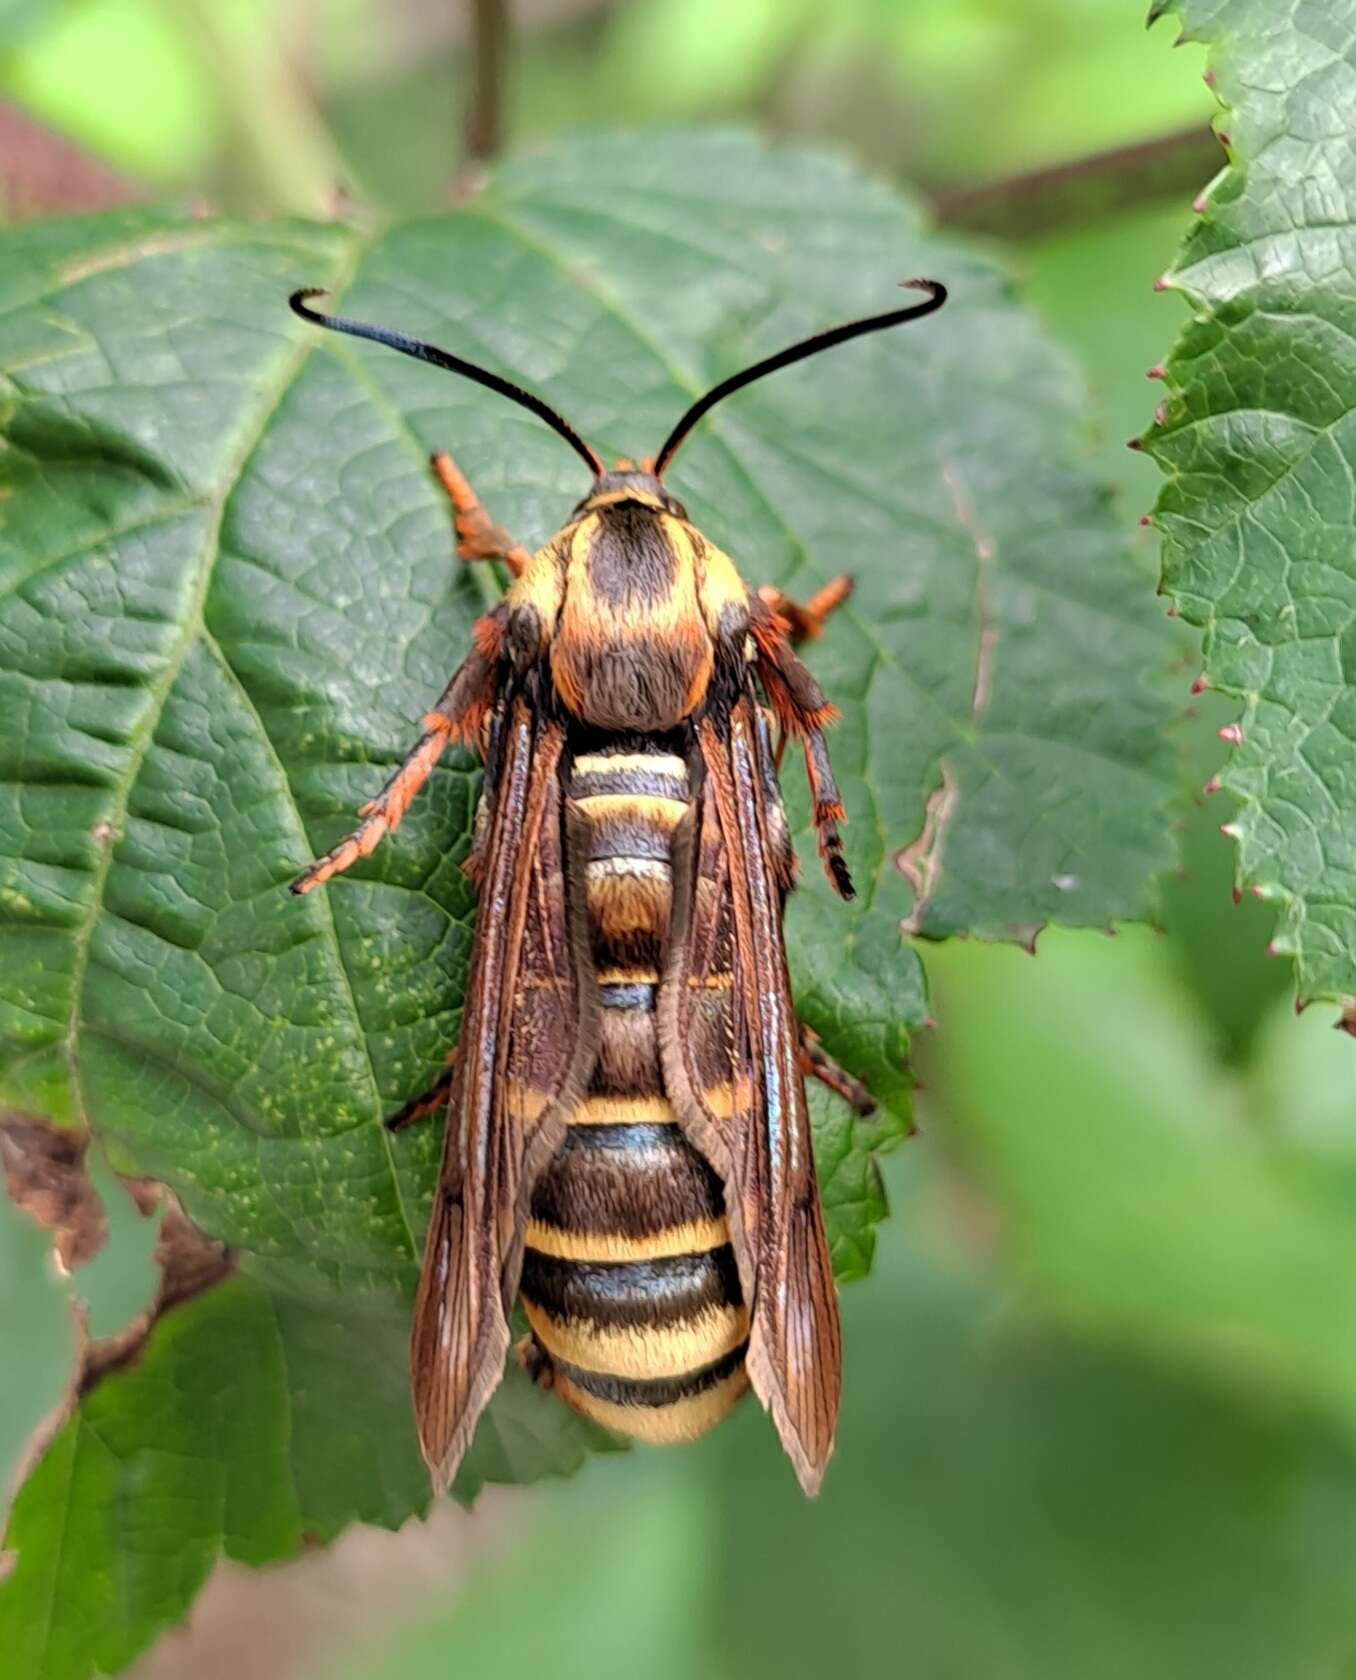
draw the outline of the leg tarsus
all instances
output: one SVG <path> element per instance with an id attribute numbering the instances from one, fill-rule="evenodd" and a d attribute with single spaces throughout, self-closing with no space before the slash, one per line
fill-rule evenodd
<path id="1" fill-rule="evenodd" d="M 502 604 L 475 624 L 473 648 L 424 722 L 425 731 L 405 760 L 390 777 L 378 797 L 360 807 L 361 824 L 293 882 L 290 891 L 301 896 L 371 853 L 385 836 L 396 829 L 416 794 L 428 779 L 445 748 L 455 739 L 474 744 L 495 694 L 505 608 Z"/>
<path id="2" fill-rule="evenodd" d="M 544 1390 L 548 1390 L 553 1386 L 554 1372 L 550 1357 L 533 1333 L 521 1337 L 514 1347 L 514 1355 L 519 1365 L 533 1382 Z"/>
<path id="3" fill-rule="evenodd" d="M 822 632 L 825 621 L 852 593 L 855 581 L 844 573 L 836 577 L 803 603 L 798 603 L 774 585 L 765 585 L 758 592 L 761 598 L 788 626 L 788 635 L 793 645 L 817 638 Z"/>
<path id="4" fill-rule="evenodd" d="M 431 456 L 431 466 L 454 506 L 458 556 L 464 561 L 485 560 L 501 560 L 513 576 L 519 576 L 529 560 L 528 552 L 513 540 L 504 528 L 494 523 L 462 472 L 448 453 L 440 451 Z"/>
<path id="5" fill-rule="evenodd" d="M 415 795 L 427 780 L 453 733 L 448 722 L 431 714 L 425 721 L 428 726 L 410 754 L 389 779 L 379 795 L 360 808 L 359 815 L 364 819 L 357 828 L 300 875 L 290 886 L 294 894 L 303 895 L 370 854 L 385 836 L 395 830 Z"/>
<path id="6" fill-rule="evenodd" d="M 844 1069 L 824 1051 L 816 1034 L 807 1026 L 800 1023 L 800 1062 L 804 1073 L 817 1079 L 849 1104 L 858 1115 L 866 1117 L 873 1113 L 877 1106 L 867 1087 Z"/>
<path id="7" fill-rule="evenodd" d="M 827 875 L 836 892 L 847 902 L 855 898 L 855 890 L 845 858 L 838 824 L 846 820 L 840 792 L 833 774 L 822 732 L 818 729 L 810 729 L 801 737 L 813 804 L 813 819 L 817 834 L 819 854 Z"/>

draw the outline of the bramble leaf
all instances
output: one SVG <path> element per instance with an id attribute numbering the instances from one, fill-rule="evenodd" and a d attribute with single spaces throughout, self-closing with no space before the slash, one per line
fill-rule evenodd
<path id="1" fill-rule="evenodd" d="M 1162 284 L 1183 293 L 1193 312 L 1164 366 L 1165 400 L 1144 442 L 1167 476 L 1154 517 L 1163 537 L 1163 580 L 1185 619 L 1203 629 L 1209 685 L 1243 702 L 1234 746 L 1218 780 L 1242 805 L 1225 830 L 1238 838 L 1238 880 L 1281 908 L 1274 948 L 1294 957 L 1300 1002 L 1334 998 L 1356 1012 L 1356 506 L 1352 494 L 1356 392 L 1356 170 L 1347 118 L 1356 95 L 1356 8 L 1347 0 L 1180 0 L 1155 6 L 1150 21 L 1169 9 L 1181 17 L 1185 39 L 1207 43 L 1215 89 L 1227 112 L 1229 163 L 1198 201 L 1201 214 Z"/>
<path id="2" fill-rule="evenodd" d="M 388 1137 L 378 1122 L 435 1079 L 456 1036 L 475 905 L 461 871 L 477 783 L 469 758 L 445 761 L 393 840 L 343 878 L 299 901 L 285 883 L 342 834 L 410 744 L 496 583 L 452 559 L 450 518 L 425 458 L 448 446 L 496 518 L 529 545 L 558 528 L 583 488 L 576 460 L 539 423 L 476 387 L 300 324 L 285 308 L 291 288 L 327 286 L 345 312 L 425 336 L 541 391 L 607 455 L 652 452 L 688 400 L 728 371 L 827 322 L 889 307 L 904 276 L 933 273 L 953 290 L 944 313 L 748 391 L 704 423 L 669 474 L 697 523 L 734 556 L 748 580 L 803 592 L 847 569 L 858 591 L 808 656 L 844 716 L 833 741 L 859 898 L 851 909 L 831 900 L 809 846 L 787 930 L 801 1009 L 829 1050 L 874 1087 L 882 1110 L 865 1124 L 816 1103 L 825 1206 L 840 1275 L 864 1272 L 884 1202 L 872 1157 L 908 1126 L 907 1031 L 926 1015 L 920 963 L 900 931 L 1029 937 L 1048 919 L 1089 926 L 1146 912 L 1152 873 L 1167 861 L 1165 703 L 1151 680 L 1168 647 L 1104 500 L 1075 465 L 1076 385 L 989 263 L 925 233 L 907 203 L 836 162 L 710 134 L 579 140 L 504 167 L 456 214 L 381 228 L 217 222 L 146 211 L 34 228 L 12 239 L 0 286 L 7 493 L 0 514 L 0 704 L 12 725 L 0 750 L 0 1039 L 5 1100 L 62 1124 L 93 1127 L 119 1170 L 164 1180 L 199 1226 L 240 1255 L 239 1277 L 164 1316 L 142 1359 L 83 1399 L 16 1508 L 10 1609 L 103 1576 L 130 1544 L 111 1505 L 122 1477 L 158 1476 L 156 1433 L 204 1459 L 217 1505 L 156 1538 L 183 1566 L 164 1602 L 92 1595 L 61 1666 L 50 1653 L 31 1672 L 78 1675 L 140 1645 L 182 1605 L 214 1555 L 281 1556 L 304 1527 L 328 1534 L 352 1514 L 392 1521 L 418 1504 L 401 1349 L 438 1146 L 436 1124 Z M 484 1476 L 513 1479 L 576 1461 L 588 1432 L 515 1378 L 493 1405 L 475 1450 Z M 232 1319 L 222 1379 L 249 1387 L 232 1413 L 175 1411 L 174 1388 L 143 1385 L 219 1315 Z M 365 1492 L 342 1454 L 380 1434 L 397 1469 Z M 295 1401 L 343 1382 L 359 1434 L 330 1453 L 340 1423 Z M 282 1320 L 334 1327 L 326 1346 L 277 1349 Z M 243 1458 L 242 1418 L 257 1418 L 269 1497 Z M 60 1530 L 42 1514 L 57 1482 L 81 1519 Z M 787 765 L 793 823 L 805 828 L 803 778 Z M 303 1486 L 306 1455 L 340 1468 Z"/>

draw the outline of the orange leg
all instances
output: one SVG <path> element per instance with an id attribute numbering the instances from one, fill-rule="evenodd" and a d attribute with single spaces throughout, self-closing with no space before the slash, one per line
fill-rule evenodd
<path id="1" fill-rule="evenodd" d="M 505 529 L 492 521 L 467 480 L 448 453 L 439 451 L 430 458 L 433 470 L 453 503 L 459 556 L 463 561 L 486 560 L 501 560 L 514 578 L 521 574 L 529 558 L 527 551 L 515 543 Z"/>
<path id="2" fill-rule="evenodd" d="M 439 727 L 428 728 L 376 798 L 361 807 L 358 814 L 365 819 L 361 824 L 292 883 L 293 894 L 303 895 L 371 853 L 385 836 L 394 831 L 415 795 L 424 784 L 451 737 L 451 726 L 439 719 Z"/>
<path id="3" fill-rule="evenodd" d="M 821 859 L 833 887 L 847 901 L 855 896 L 837 825 L 845 820 L 841 797 L 831 767 L 822 730 L 838 717 L 809 671 L 794 652 L 785 629 L 786 621 L 761 592 L 753 599 L 750 626 L 758 656 L 758 674 L 783 736 L 776 755 L 778 764 L 786 740 L 796 738 L 802 745 L 812 797 Z M 845 598 L 849 580 L 841 579 L 814 597 L 815 603 L 831 592 L 840 600 Z"/>
<path id="4" fill-rule="evenodd" d="M 292 883 L 292 893 L 303 895 L 371 853 L 384 837 L 396 829 L 416 794 L 424 785 L 446 747 L 455 740 L 476 745 L 481 725 L 496 691 L 505 607 L 501 606 L 475 623 L 475 646 L 451 680 L 435 708 L 424 717 L 425 732 L 376 797 L 358 809 L 362 823 Z"/>
<path id="5" fill-rule="evenodd" d="M 801 1023 L 799 1056 L 802 1072 L 817 1079 L 851 1106 L 857 1114 L 866 1117 L 875 1112 L 876 1104 L 867 1087 L 845 1070 L 822 1049 L 817 1036 L 809 1027 Z"/>
<path id="6" fill-rule="evenodd" d="M 788 626 L 788 635 L 793 644 L 817 638 L 822 632 L 824 623 L 834 610 L 850 597 L 855 581 L 847 575 L 840 575 L 832 580 L 802 604 L 796 602 L 774 585 L 764 585 L 758 592 L 761 598 Z"/>
<path id="7" fill-rule="evenodd" d="M 830 765 L 823 733 L 816 728 L 803 732 L 802 743 L 813 804 L 813 819 L 817 832 L 820 857 L 832 885 L 842 899 L 851 900 L 855 892 L 843 853 L 841 838 L 837 825 L 846 820 L 840 793 Z"/>

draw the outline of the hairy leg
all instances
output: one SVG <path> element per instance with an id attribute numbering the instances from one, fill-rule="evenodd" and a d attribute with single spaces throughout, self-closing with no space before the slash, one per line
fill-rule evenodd
<path id="1" fill-rule="evenodd" d="M 803 1073 L 817 1079 L 851 1106 L 855 1112 L 864 1117 L 874 1112 L 876 1104 L 867 1087 L 845 1070 L 823 1050 L 816 1034 L 802 1023 L 800 1027 L 800 1061 Z"/>
<path id="2" fill-rule="evenodd" d="M 465 561 L 498 560 L 505 564 L 511 574 L 516 577 L 522 572 L 529 558 L 527 551 L 513 540 L 504 528 L 494 523 L 467 480 L 450 455 L 441 451 L 430 457 L 433 470 L 453 503 L 458 543 L 458 556 Z"/>
<path id="3" fill-rule="evenodd" d="M 803 603 L 798 603 L 774 585 L 765 585 L 757 592 L 767 606 L 788 624 L 788 636 L 793 645 L 816 638 L 821 634 L 825 621 L 852 593 L 855 581 L 847 575 L 839 575 Z"/>
<path id="4" fill-rule="evenodd" d="M 477 745 L 481 723 L 494 699 L 498 677 L 498 659 L 502 644 L 505 610 L 502 606 L 478 621 L 474 630 L 475 645 L 432 710 L 424 718 L 425 731 L 375 799 L 362 806 L 357 814 L 365 820 L 292 883 L 291 891 L 301 896 L 371 853 L 385 836 L 394 831 L 420 788 L 424 785 L 447 745 L 456 740 Z"/>

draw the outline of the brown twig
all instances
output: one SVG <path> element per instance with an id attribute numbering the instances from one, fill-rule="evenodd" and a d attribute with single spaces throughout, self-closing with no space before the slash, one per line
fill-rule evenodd
<path id="1" fill-rule="evenodd" d="M 1052 231 L 1139 204 L 1194 194 L 1221 166 L 1220 142 L 1206 126 L 1195 126 L 1168 135 L 986 183 L 934 189 L 930 198 L 935 217 L 945 224 L 999 237 L 1018 238 Z"/>
<path id="2" fill-rule="evenodd" d="M 503 142 L 503 88 L 506 66 L 509 26 L 507 0 L 471 0 L 471 26 L 472 80 L 465 124 L 465 163 L 470 166 L 486 162 L 498 154 Z"/>

